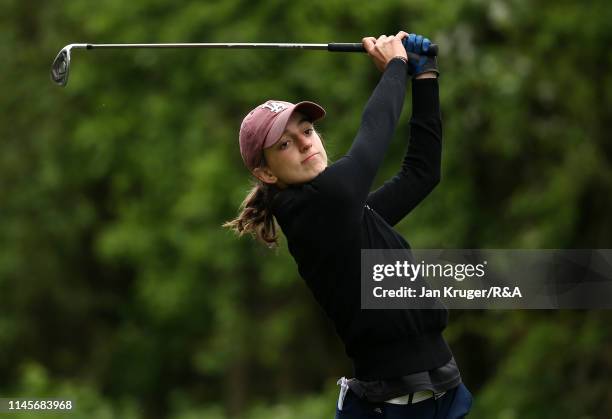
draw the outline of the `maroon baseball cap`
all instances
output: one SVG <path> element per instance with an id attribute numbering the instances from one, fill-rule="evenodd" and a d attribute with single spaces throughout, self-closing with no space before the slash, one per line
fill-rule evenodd
<path id="1" fill-rule="evenodd" d="M 281 137 L 292 114 L 296 111 L 300 112 L 311 118 L 313 122 L 325 116 L 325 110 L 319 105 L 313 102 L 303 101 L 296 104 L 288 102 L 276 100 L 269 100 L 255 108 L 244 118 L 241 125 L 239 137 L 240 151 L 244 162 L 248 169 L 252 170 L 260 165 L 263 154 L 263 149 L 274 145 Z"/>

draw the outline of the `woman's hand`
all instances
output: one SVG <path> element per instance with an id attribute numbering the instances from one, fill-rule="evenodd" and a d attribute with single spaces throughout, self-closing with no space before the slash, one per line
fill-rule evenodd
<path id="1" fill-rule="evenodd" d="M 372 58 L 377 68 L 382 72 L 384 71 L 389 61 L 396 57 L 403 57 L 407 59 L 407 53 L 402 41 L 402 40 L 409 35 L 403 31 L 399 31 L 396 35 L 392 36 L 381 35 L 378 39 L 371 37 L 365 37 L 362 39 L 362 43 L 366 51 Z"/>

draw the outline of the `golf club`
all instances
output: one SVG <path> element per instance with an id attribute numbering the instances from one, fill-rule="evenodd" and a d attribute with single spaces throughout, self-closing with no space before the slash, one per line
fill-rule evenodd
<path id="1" fill-rule="evenodd" d="M 235 49 L 295 49 L 324 50 L 332 52 L 365 52 L 364 46 L 360 43 L 339 43 L 317 44 L 275 43 L 169 43 L 147 44 L 92 44 L 76 43 L 67 45 L 59 52 L 54 61 L 51 70 L 51 79 L 60 86 L 66 86 L 68 81 L 72 49 L 100 49 L 123 48 L 213 48 L 220 49 L 224 48 Z M 435 44 L 431 44 L 426 54 L 429 56 L 436 56 L 438 52 L 438 46 Z"/>

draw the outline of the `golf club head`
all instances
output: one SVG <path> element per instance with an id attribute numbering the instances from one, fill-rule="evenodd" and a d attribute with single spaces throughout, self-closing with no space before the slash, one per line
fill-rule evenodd
<path id="1" fill-rule="evenodd" d="M 74 48 L 86 48 L 88 44 L 71 44 L 66 46 L 59 52 L 54 61 L 51 68 L 51 79 L 57 84 L 61 86 L 66 86 L 68 79 L 70 66 L 71 56 L 71 50 Z"/>
<path id="2" fill-rule="evenodd" d="M 57 84 L 61 86 L 66 86 L 68 80 L 70 64 L 70 59 L 71 47 L 67 46 L 60 51 L 56 57 L 52 65 L 51 72 L 51 79 Z"/>

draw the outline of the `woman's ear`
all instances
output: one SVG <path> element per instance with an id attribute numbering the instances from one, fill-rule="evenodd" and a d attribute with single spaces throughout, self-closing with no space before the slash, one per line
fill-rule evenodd
<path id="1" fill-rule="evenodd" d="M 263 166 L 265 167 L 258 167 L 252 170 L 253 175 L 263 182 L 266 183 L 271 184 L 275 184 L 279 180 L 278 179 L 270 170 L 267 166 Z"/>

